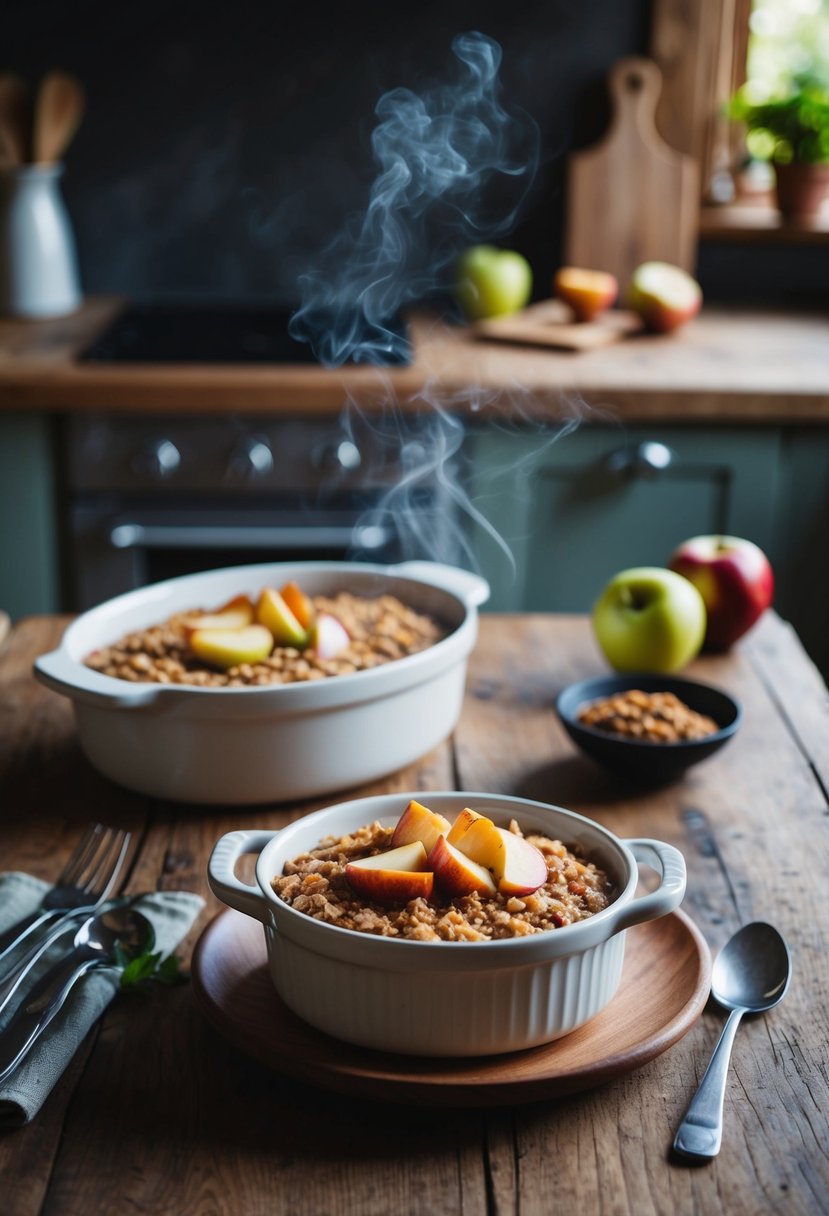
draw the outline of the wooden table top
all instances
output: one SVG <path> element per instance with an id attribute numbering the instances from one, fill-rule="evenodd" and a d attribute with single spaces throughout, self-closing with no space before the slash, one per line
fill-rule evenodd
<path id="1" fill-rule="evenodd" d="M 746 718 L 734 741 L 672 788 L 642 793 L 622 786 L 575 752 L 556 720 L 553 698 L 565 684 L 604 670 L 585 618 L 485 615 L 470 668 L 465 706 L 454 738 L 415 765 L 359 793 L 452 787 L 514 794 L 565 805 L 600 821 L 620 835 L 658 837 L 682 848 L 688 867 L 687 911 L 715 951 L 739 925 L 758 918 L 775 923 L 790 943 L 795 967 L 791 990 L 782 1004 L 765 1016 L 744 1020 L 736 1040 L 726 1096 L 724 1144 L 719 1158 L 707 1165 L 682 1163 L 669 1152 L 673 1135 L 723 1025 L 724 1014 L 710 1005 L 683 1039 L 643 1067 L 586 1093 L 509 1108 L 457 1110 L 418 1108 L 342 1096 L 283 1078 L 243 1056 L 205 1022 L 189 986 L 118 998 L 87 1039 L 32 1125 L 0 1136 L 3 1212 L 10 1216 L 40 1213 L 228 1213 L 234 1216 L 423 1213 L 433 1216 L 567 1212 L 630 1214 L 815 1212 L 828 1210 L 829 900 L 829 703 L 825 687 L 788 626 L 771 613 L 731 655 L 698 659 L 688 674 L 720 685 L 742 699 Z M 32 658 L 56 644 L 66 620 L 39 617 L 18 623 L 0 650 L 0 855 L 3 867 L 53 878 L 88 820 L 95 818 L 132 828 L 141 843 L 128 890 L 187 889 L 205 894 L 208 906 L 181 951 L 185 958 L 219 906 L 206 889 L 205 864 L 215 839 L 235 827 L 276 827 L 318 805 L 233 810 L 172 806 L 121 791 L 93 772 L 79 753 L 69 703 L 33 682 Z"/>
<path id="2" fill-rule="evenodd" d="M 116 298 L 91 298 L 71 317 L 35 322 L 0 317 L 0 411 L 27 410 L 163 413 L 211 412 L 333 414 L 349 396 L 369 412 L 392 395 L 403 409 L 416 410 L 435 400 L 448 410 L 523 420 L 571 415 L 575 407 L 596 423 L 617 417 L 648 422 L 785 424 L 829 422 L 829 316 L 813 312 L 706 307 L 694 322 L 672 335 L 643 334 L 597 350 L 572 353 L 475 339 L 466 327 L 448 325 L 431 316 L 417 315 L 410 319 L 414 358 L 406 368 L 345 367 L 331 371 L 315 365 L 121 365 L 77 362 L 77 357 L 124 304 Z"/>

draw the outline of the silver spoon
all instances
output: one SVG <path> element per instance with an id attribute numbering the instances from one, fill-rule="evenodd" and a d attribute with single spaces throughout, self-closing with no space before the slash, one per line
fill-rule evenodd
<path id="1" fill-rule="evenodd" d="M 76 934 L 72 951 L 41 978 L 15 1012 L 6 1028 L 0 1035 L 0 1084 L 22 1063 L 34 1044 L 62 1007 L 74 984 L 88 971 L 96 967 L 117 965 L 117 958 L 133 959 L 151 950 L 155 941 L 154 930 L 149 920 L 134 908 L 122 905 L 108 908 L 85 920 Z"/>
<path id="2" fill-rule="evenodd" d="M 731 1011 L 698 1089 L 675 1136 L 673 1149 L 685 1156 L 707 1159 L 717 1156 L 721 1147 L 725 1085 L 732 1046 L 743 1013 L 759 1013 L 768 1011 L 782 999 L 788 988 L 791 976 L 791 958 L 785 941 L 775 927 L 763 922 L 754 922 L 745 926 L 732 936 L 718 956 L 713 967 L 711 994 L 718 1003 Z"/>

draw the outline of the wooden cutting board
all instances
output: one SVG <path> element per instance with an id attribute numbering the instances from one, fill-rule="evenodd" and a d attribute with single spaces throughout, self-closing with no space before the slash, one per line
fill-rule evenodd
<path id="1" fill-rule="evenodd" d="M 576 352 L 587 351 L 612 344 L 629 335 L 643 330 L 643 322 L 635 314 L 625 311 L 609 311 L 589 323 L 576 321 L 570 308 L 562 300 L 545 300 L 529 306 L 517 313 L 478 322 L 472 329 L 476 337 L 516 344 L 537 346 Z"/>
<path id="2" fill-rule="evenodd" d="M 699 205 L 699 182 L 696 161 L 668 147 L 656 130 L 654 115 L 661 88 L 661 74 L 657 65 L 648 59 L 631 57 L 619 61 L 609 72 L 608 82 L 614 113 L 608 132 L 596 145 L 572 154 L 568 164 L 565 264 L 610 272 L 618 278 L 623 293 L 635 268 L 643 261 L 660 259 L 694 272 Z"/>

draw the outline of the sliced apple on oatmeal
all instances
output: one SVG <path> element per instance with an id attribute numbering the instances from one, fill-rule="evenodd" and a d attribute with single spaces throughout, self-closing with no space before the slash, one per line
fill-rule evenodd
<path id="1" fill-rule="evenodd" d="M 314 607 L 311 598 L 303 592 L 295 581 L 289 581 L 279 590 L 283 600 L 297 620 L 302 628 L 310 631 L 314 618 Z"/>
<path id="2" fill-rule="evenodd" d="M 441 835 L 436 841 L 428 856 L 427 864 L 434 871 L 435 879 L 444 892 L 451 896 L 463 896 L 477 892 L 484 896 L 490 896 L 496 893 L 496 885 L 489 871 L 465 855 Z"/>
<path id="3" fill-rule="evenodd" d="M 273 588 L 265 588 L 260 594 L 256 607 L 256 621 L 270 631 L 274 642 L 278 645 L 304 649 L 308 643 L 308 631 L 300 623 L 279 592 Z"/>
<path id="4" fill-rule="evenodd" d="M 391 841 L 392 848 L 417 841 L 421 841 L 428 854 L 439 836 L 448 834 L 450 827 L 449 821 L 443 816 L 432 811 L 415 800 L 410 800 L 395 827 Z"/>
<path id="5" fill-rule="evenodd" d="M 350 645 L 350 637 L 345 628 L 337 618 L 327 613 L 319 613 L 312 627 L 309 642 L 319 658 L 325 660 L 332 659 Z"/>
<path id="6" fill-rule="evenodd" d="M 470 808 L 464 808 L 456 817 L 447 835 L 448 842 L 458 847 L 462 838 L 470 828 L 475 821 L 485 817 Z"/>
<path id="7" fill-rule="evenodd" d="M 431 896 L 434 883 L 434 873 L 427 869 L 427 854 L 422 842 L 416 841 L 412 843 L 345 864 L 345 875 L 353 890 L 362 897 L 376 903 L 385 904 L 401 902 L 405 903 L 420 897 L 427 899 Z"/>
<path id="8" fill-rule="evenodd" d="M 239 665 L 256 663 L 269 656 L 273 648 L 273 638 L 269 630 L 261 625 L 254 624 L 242 629 L 199 629 L 190 634 L 188 641 L 191 652 L 197 657 L 215 666 L 226 670 Z"/>
<path id="9" fill-rule="evenodd" d="M 465 830 L 460 831 L 456 839 L 456 848 L 490 873 L 502 894 L 523 895 L 535 891 L 546 882 L 548 874 L 546 862 L 542 854 L 522 836 L 497 826 L 486 816 L 464 810 L 458 818 L 449 835 L 450 842 L 454 831 L 465 815 Z"/>
<path id="10" fill-rule="evenodd" d="M 249 596 L 239 595 L 211 613 L 196 613 L 186 616 L 182 620 L 183 627 L 188 636 L 197 630 L 236 630 L 245 628 L 254 622 L 254 608 Z"/>

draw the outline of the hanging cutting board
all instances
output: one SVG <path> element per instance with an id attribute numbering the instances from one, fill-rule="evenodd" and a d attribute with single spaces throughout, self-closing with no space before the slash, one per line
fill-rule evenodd
<path id="1" fill-rule="evenodd" d="M 609 73 L 608 82 L 614 114 L 606 135 L 595 145 L 570 156 L 568 167 L 565 264 L 616 274 L 623 292 L 637 264 L 651 260 L 665 261 L 694 272 L 699 203 L 698 171 L 695 160 L 668 147 L 656 130 L 654 115 L 661 88 L 661 73 L 656 64 L 647 59 L 630 57 L 617 62 Z"/>

